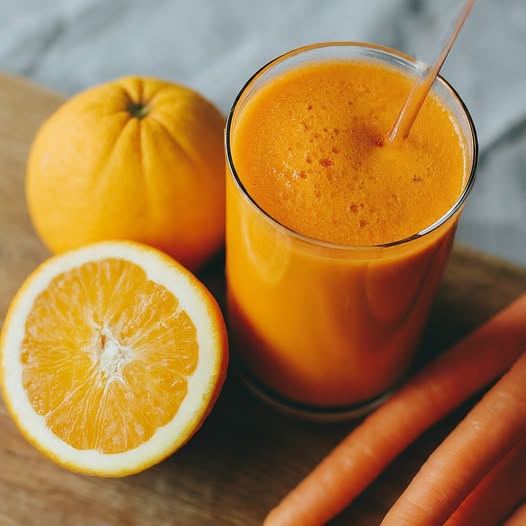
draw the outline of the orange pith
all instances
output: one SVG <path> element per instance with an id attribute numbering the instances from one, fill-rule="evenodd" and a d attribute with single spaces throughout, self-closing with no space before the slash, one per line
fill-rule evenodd
<path id="1" fill-rule="evenodd" d="M 195 326 L 174 295 L 164 287 L 148 279 L 144 270 L 132 262 L 113 257 L 86 263 L 57 275 L 37 297 L 26 321 L 21 357 L 24 386 L 31 404 L 55 435 L 74 448 L 83 450 L 94 449 L 106 454 L 119 453 L 135 448 L 151 438 L 157 429 L 171 421 L 187 393 L 187 378 L 197 368 L 198 346 Z"/>

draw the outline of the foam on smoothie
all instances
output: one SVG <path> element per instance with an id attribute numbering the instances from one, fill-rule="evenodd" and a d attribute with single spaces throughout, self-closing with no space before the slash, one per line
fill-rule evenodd
<path id="1" fill-rule="evenodd" d="M 232 153 L 237 173 L 250 196 L 272 217 L 289 228 L 312 238 L 344 245 L 373 245 L 391 242 L 411 236 L 432 224 L 445 214 L 458 199 L 464 185 L 465 171 L 465 148 L 453 117 L 436 95 L 428 96 L 407 139 L 397 144 L 382 145 L 383 139 L 393 123 L 411 87 L 412 79 L 397 71 L 372 62 L 342 60 L 304 65 L 299 69 L 292 69 L 259 90 L 248 102 L 236 126 Z"/>

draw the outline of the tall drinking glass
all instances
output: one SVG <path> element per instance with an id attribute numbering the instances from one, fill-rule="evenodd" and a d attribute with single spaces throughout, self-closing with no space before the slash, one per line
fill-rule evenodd
<path id="1" fill-rule="evenodd" d="M 435 218 L 422 230 L 402 239 L 365 246 L 350 246 L 324 241 L 301 234 L 275 218 L 247 190 L 243 173 L 238 169 L 235 153 L 238 141 L 242 140 L 238 125 L 250 101 L 262 88 L 289 71 L 312 63 L 352 60 L 384 65 L 411 76 L 416 74 L 418 66 L 415 60 L 391 49 L 359 43 L 330 43 L 309 46 L 289 52 L 266 65 L 247 82 L 236 99 L 228 119 L 226 134 L 227 162 L 227 252 L 226 261 L 229 327 L 238 367 L 246 381 L 257 394 L 280 407 L 307 417 L 330 420 L 359 415 L 372 409 L 402 379 L 413 359 L 450 252 L 458 219 L 474 182 L 477 157 L 477 138 L 471 118 L 461 99 L 446 81 L 439 77 L 431 90 L 451 113 L 465 156 L 463 179 L 457 201 L 444 215 Z M 282 141 L 279 125 L 275 131 L 275 141 Z"/>

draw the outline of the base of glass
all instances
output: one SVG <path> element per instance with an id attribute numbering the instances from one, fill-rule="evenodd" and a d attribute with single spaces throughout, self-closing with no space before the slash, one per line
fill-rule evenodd
<path id="1" fill-rule="evenodd" d="M 237 363 L 235 367 L 238 376 L 251 393 L 268 405 L 282 413 L 313 422 L 330 423 L 340 422 L 350 420 L 357 419 L 370 413 L 376 408 L 385 402 L 392 394 L 391 390 L 387 391 L 372 399 L 367 400 L 354 404 L 343 406 L 331 406 L 327 407 L 313 406 L 294 401 L 280 395 L 263 385 L 251 374 Z"/>

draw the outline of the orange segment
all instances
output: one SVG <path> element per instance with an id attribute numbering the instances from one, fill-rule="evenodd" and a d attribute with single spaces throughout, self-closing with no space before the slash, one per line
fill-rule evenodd
<path id="1" fill-rule="evenodd" d="M 53 259 L 35 272 L 14 300 L 4 330 L 2 349 L 2 369 L 6 402 L 22 430 L 30 439 L 56 459 L 57 452 L 47 450 L 54 441 L 50 435 L 77 451 L 95 452 L 98 456 L 125 454 L 153 441 L 168 427 L 175 427 L 170 450 L 185 442 L 197 428 L 215 400 L 225 374 L 227 354 L 224 324 L 217 305 L 200 282 L 187 271 L 157 251 L 133 243 L 115 242 L 95 245 Z M 130 458 L 130 464 L 125 471 L 133 472 L 134 458 Z M 35 413 L 31 418 L 21 416 L 27 411 Z M 186 427 L 180 423 L 181 417 L 188 420 Z"/>

